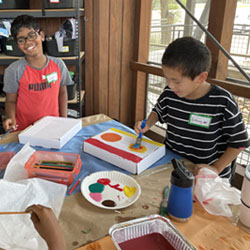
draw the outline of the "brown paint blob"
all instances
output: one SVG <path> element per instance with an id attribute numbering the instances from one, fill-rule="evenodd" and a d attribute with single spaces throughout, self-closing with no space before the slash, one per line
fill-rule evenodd
<path id="1" fill-rule="evenodd" d="M 103 140 L 111 142 L 115 142 L 120 141 L 122 137 L 119 135 L 115 133 L 104 133 L 106 134 L 102 134 L 101 137 Z"/>
<path id="2" fill-rule="evenodd" d="M 77 246 L 79 243 L 77 241 L 73 241 L 75 242 L 72 242 L 72 246 Z"/>
<path id="3" fill-rule="evenodd" d="M 105 200 L 102 202 L 102 206 L 103 205 L 107 207 L 115 207 L 116 205 L 116 203 L 112 200 Z"/>

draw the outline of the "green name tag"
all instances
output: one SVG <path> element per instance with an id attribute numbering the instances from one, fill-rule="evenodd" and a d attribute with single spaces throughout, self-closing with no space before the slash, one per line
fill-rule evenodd
<path id="1" fill-rule="evenodd" d="M 54 82 L 58 80 L 58 77 L 57 72 L 54 72 L 45 76 L 48 83 Z"/>
<path id="2" fill-rule="evenodd" d="M 210 116 L 203 115 L 199 114 L 191 113 L 189 117 L 189 122 L 187 122 L 191 125 L 207 128 L 209 128 L 210 124 L 212 120 L 212 117 Z"/>

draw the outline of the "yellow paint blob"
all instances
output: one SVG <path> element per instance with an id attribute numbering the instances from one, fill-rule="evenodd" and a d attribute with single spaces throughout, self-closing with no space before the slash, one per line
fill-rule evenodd
<path id="1" fill-rule="evenodd" d="M 123 190 L 126 196 L 129 197 L 133 196 L 134 195 L 136 191 L 136 187 L 131 187 L 125 186 Z"/>

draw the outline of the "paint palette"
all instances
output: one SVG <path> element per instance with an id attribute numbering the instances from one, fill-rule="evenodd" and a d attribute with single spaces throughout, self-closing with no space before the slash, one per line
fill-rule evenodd
<path id="1" fill-rule="evenodd" d="M 141 193 L 141 189 L 139 184 L 131 177 L 117 171 L 101 171 L 92 174 L 86 177 L 82 182 L 81 187 L 81 191 L 84 197 L 92 204 L 102 208 L 109 209 L 121 209 L 129 206 L 136 202 L 139 197 Z"/>

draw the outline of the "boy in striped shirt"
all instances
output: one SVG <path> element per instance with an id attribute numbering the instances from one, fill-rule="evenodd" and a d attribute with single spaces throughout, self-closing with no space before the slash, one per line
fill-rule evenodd
<path id="1" fill-rule="evenodd" d="M 231 163 L 243 149 L 249 146 L 250 142 L 239 108 L 231 93 L 221 87 L 211 84 L 206 81 L 211 63 L 211 55 L 209 49 L 201 42 L 191 37 L 183 37 L 172 42 L 166 49 L 162 58 L 162 65 L 163 71 L 167 84 L 159 98 L 155 106 L 147 119 L 145 128 L 141 130 L 140 126 L 140 121 L 135 124 L 135 130 L 138 134 L 141 131 L 144 133 L 150 129 L 157 121 L 167 124 L 166 136 L 165 141 L 166 148 L 174 152 L 195 163 L 195 168 L 194 172 L 196 175 L 201 168 L 206 167 L 214 171 L 222 177 L 231 178 Z"/>

